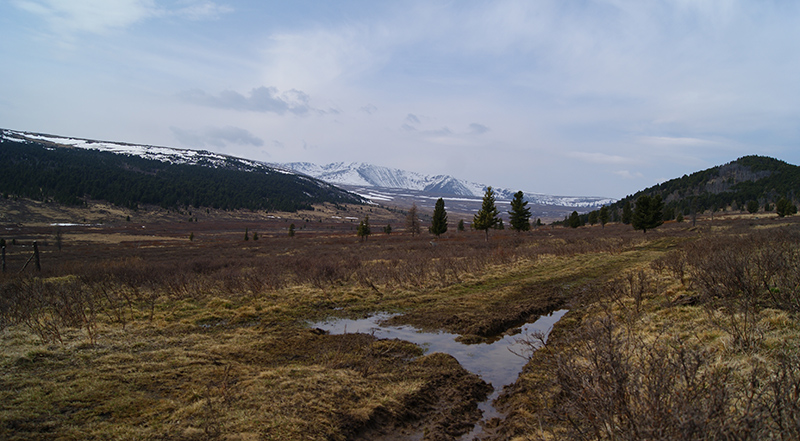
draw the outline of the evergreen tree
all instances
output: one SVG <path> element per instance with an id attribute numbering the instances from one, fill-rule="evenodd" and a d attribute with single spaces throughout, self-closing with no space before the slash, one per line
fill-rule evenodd
<path id="1" fill-rule="evenodd" d="M 390 235 L 392 231 L 392 228 L 390 224 L 388 224 L 384 227 L 383 231 L 388 235 Z"/>
<path id="2" fill-rule="evenodd" d="M 632 221 L 633 212 L 630 200 L 626 200 L 626 201 L 623 207 L 622 214 L 622 223 L 627 225 L 631 223 Z"/>
<path id="3" fill-rule="evenodd" d="M 646 230 L 655 228 L 663 224 L 663 210 L 664 204 L 660 195 L 653 197 L 646 195 L 642 195 L 637 200 L 632 218 L 632 223 L 635 230 L 643 230 L 646 234 Z"/>
<path id="4" fill-rule="evenodd" d="M 487 188 L 487 189 L 483 198 L 482 206 L 478 213 L 473 217 L 473 227 L 477 230 L 484 230 L 486 241 L 488 241 L 488 230 L 495 227 L 500 222 L 500 218 L 498 216 L 498 211 L 495 205 L 495 195 L 491 186 Z"/>
<path id="5" fill-rule="evenodd" d="M 293 223 L 291 223 L 288 230 L 288 236 L 290 237 L 294 237 L 295 235 L 295 224 Z"/>
<path id="6" fill-rule="evenodd" d="M 759 208 L 759 203 L 755 200 L 750 200 L 747 204 L 747 211 L 752 214 L 754 214 L 758 212 Z"/>
<path id="7" fill-rule="evenodd" d="M 511 202 L 511 211 L 509 211 L 511 228 L 517 232 L 526 231 L 530 231 L 530 224 L 531 210 L 525 206 L 529 203 L 523 199 L 523 191 L 519 191 L 513 195 L 515 196 Z"/>
<path id="8" fill-rule="evenodd" d="M 609 218 L 610 216 L 608 207 L 604 205 L 600 208 L 598 216 L 600 222 L 602 227 L 604 228 L 605 224 L 609 223 Z"/>
<path id="9" fill-rule="evenodd" d="M 599 214 L 597 210 L 593 211 L 588 214 L 588 220 L 589 224 L 593 226 L 594 224 L 598 222 L 599 216 Z"/>
<path id="10" fill-rule="evenodd" d="M 360 223 L 357 229 L 357 234 L 362 240 L 366 240 L 371 233 L 371 229 L 369 223 L 369 215 L 366 215 L 364 219 Z"/>
<path id="11" fill-rule="evenodd" d="M 580 217 L 577 211 L 573 211 L 569 217 L 567 222 L 570 228 L 577 228 L 581 226 L 581 222 Z"/>
<path id="12" fill-rule="evenodd" d="M 244 239 L 246 241 L 248 241 L 250 239 L 249 234 L 249 232 L 247 228 L 246 229 Z"/>
<path id="13" fill-rule="evenodd" d="M 676 220 L 678 223 L 682 223 L 684 220 L 684 216 L 682 212 L 678 212 L 678 214 L 676 218 Z"/>
<path id="14" fill-rule="evenodd" d="M 460 219 L 457 225 L 457 231 L 462 232 L 463 232 L 465 228 L 463 219 Z"/>
<path id="15" fill-rule="evenodd" d="M 410 208 L 406 217 L 406 229 L 413 235 L 421 233 L 420 223 L 417 212 L 417 207 L 415 203 Z"/>
<path id="16" fill-rule="evenodd" d="M 797 213 L 797 207 L 790 202 L 787 198 L 783 197 L 776 204 L 776 212 L 780 218 L 789 215 Z"/>
<path id="17" fill-rule="evenodd" d="M 432 217 L 432 223 L 429 231 L 438 237 L 447 231 L 447 214 L 445 210 L 445 206 L 443 198 L 439 198 L 436 202 Z"/>

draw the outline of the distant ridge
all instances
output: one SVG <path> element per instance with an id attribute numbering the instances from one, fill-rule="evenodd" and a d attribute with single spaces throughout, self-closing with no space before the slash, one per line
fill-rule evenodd
<path id="1" fill-rule="evenodd" d="M 134 208 L 144 204 L 172 207 L 186 206 L 277 211 L 293 211 L 312 208 L 312 204 L 325 202 L 340 203 L 364 203 L 365 199 L 317 179 L 275 168 L 263 163 L 209 152 L 80 139 L 0 129 L 0 162 L 6 166 L 0 176 L 0 190 L 5 194 L 75 205 L 85 204 L 88 199 L 107 201 L 119 206 Z"/>
<path id="2" fill-rule="evenodd" d="M 457 196 L 473 198 L 482 198 L 486 189 L 487 185 L 462 180 L 446 175 L 424 175 L 414 172 L 357 162 L 351 163 L 341 162 L 321 165 L 305 162 L 295 162 L 276 165 L 337 185 L 356 187 L 370 187 L 378 189 L 403 189 L 424 192 L 444 196 Z M 533 204 L 571 207 L 589 209 L 612 203 L 616 199 L 588 196 L 555 196 L 523 191 L 526 199 Z M 493 187 L 498 199 L 511 200 L 516 190 Z"/>
<path id="3" fill-rule="evenodd" d="M 723 209 L 727 207 L 743 210 L 748 202 L 756 201 L 762 209 L 765 204 L 773 204 L 783 197 L 795 202 L 800 195 L 800 167 L 785 162 L 771 157 L 752 155 L 741 157 L 734 161 L 667 181 L 640 191 L 613 204 L 610 208 L 621 210 L 626 202 L 634 203 L 642 195 L 660 195 L 665 202 L 665 218 L 669 220 L 681 213 L 685 215 L 694 212 Z"/>

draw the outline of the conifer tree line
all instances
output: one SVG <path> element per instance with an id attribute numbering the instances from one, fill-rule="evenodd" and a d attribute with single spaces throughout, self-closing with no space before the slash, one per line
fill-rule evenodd
<path id="1" fill-rule="evenodd" d="M 5 165 L 0 177 L 0 187 L 5 194 L 43 201 L 49 200 L 68 205 L 85 205 L 85 198 L 105 201 L 118 206 L 135 209 L 143 205 L 153 205 L 165 208 L 188 207 L 205 207 L 228 210 L 243 209 L 293 212 L 302 209 L 313 209 L 312 204 L 325 202 L 338 203 L 363 203 L 360 198 L 313 179 L 278 172 L 258 171 L 244 171 L 234 168 L 169 163 L 140 157 L 86 149 L 50 148 L 42 144 L 17 142 L 0 138 L 0 163 Z"/>
<path id="2" fill-rule="evenodd" d="M 631 209 L 640 196 L 647 195 L 653 198 L 658 195 L 664 203 L 663 220 L 676 220 L 689 216 L 695 219 L 698 214 L 711 213 L 728 209 L 735 211 L 754 213 L 761 211 L 774 212 L 780 216 L 792 215 L 792 208 L 800 202 L 800 167 L 772 158 L 752 155 L 743 157 L 724 165 L 697 172 L 659 184 L 636 193 L 610 205 L 609 208 L 613 216 L 623 216 L 613 219 L 630 225 L 632 213 Z M 780 209 L 778 211 L 778 203 L 784 200 Z"/>

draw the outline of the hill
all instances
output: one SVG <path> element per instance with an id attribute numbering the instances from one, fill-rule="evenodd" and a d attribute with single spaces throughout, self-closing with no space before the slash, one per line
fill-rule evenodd
<path id="1" fill-rule="evenodd" d="M 749 201 L 756 201 L 761 209 L 774 204 L 784 196 L 792 202 L 797 198 L 796 190 L 800 189 L 800 167 L 769 157 L 751 155 L 743 157 L 729 163 L 673 179 L 640 191 L 610 205 L 611 213 L 620 212 L 627 201 L 633 203 L 642 195 L 654 196 L 660 195 L 665 203 L 665 220 L 673 219 L 680 213 L 685 215 L 725 209 L 744 210 Z"/>
<path id="2" fill-rule="evenodd" d="M 122 207 L 136 208 L 140 205 L 155 205 L 163 207 L 207 207 L 226 210 L 243 209 L 293 212 L 320 203 L 363 203 L 363 199 L 320 180 L 274 168 L 262 163 L 207 152 L 117 143 L 110 143 L 0 130 L 0 164 L 5 165 L 0 177 L 0 189 L 5 197 L 16 196 L 40 200 L 50 200 L 69 205 L 82 205 L 88 200 L 103 200 Z"/>

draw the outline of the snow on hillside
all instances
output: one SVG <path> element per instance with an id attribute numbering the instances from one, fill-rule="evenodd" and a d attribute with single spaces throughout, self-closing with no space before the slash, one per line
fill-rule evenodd
<path id="1" fill-rule="evenodd" d="M 484 195 L 487 185 L 461 180 L 445 175 L 428 176 L 413 172 L 357 162 L 349 163 L 340 162 L 322 165 L 305 162 L 296 162 L 276 165 L 314 177 L 336 185 L 414 190 L 438 194 L 480 198 Z M 526 199 L 533 204 L 566 206 L 580 208 L 592 208 L 615 202 L 614 199 L 601 197 L 557 196 L 524 192 Z M 500 188 L 494 188 L 498 200 L 511 200 L 516 191 Z"/>
<path id="2" fill-rule="evenodd" d="M 193 150 L 92 140 L 7 130 L 0 130 L 0 136 L 17 141 L 33 141 L 77 148 L 90 149 L 137 156 L 149 159 L 178 164 L 191 164 L 266 172 L 276 172 L 305 175 L 335 185 L 381 189 L 402 189 L 428 193 L 434 195 L 449 195 L 467 198 L 482 198 L 486 189 L 486 185 L 459 179 L 446 175 L 424 175 L 419 173 L 358 162 L 348 163 L 340 162 L 322 165 L 305 162 L 274 164 L 238 158 L 202 150 Z M 530 203 L 542 205 L 552 205 L 590 209 L 615 202 L 612 198 L 572 196 L 555 196 L 524 191 L 525 197 Z M 494 188 L 498 200 L 511 200 L 516 190 Z M 379 201 L 383 199 L 373 197 Z"/>
<path id="3" fill-rule="evenodd" d="M 154 146 L 92 140 L 33 133 L 21 132 L 9 130 L 1 130 L 0 135 L 8 139 L 24 142 L 33 141 L 77 148 L 90 149 L 134 156 L 176 164 L 203 165 L 215 167 L 232 167 L 242 169 L 255 169 L 265 171 L 273 171 L 287 174 L 288 171 L 271 167 L 261 162 L 237 158 L 203 150 L 193 150 Z"/>

